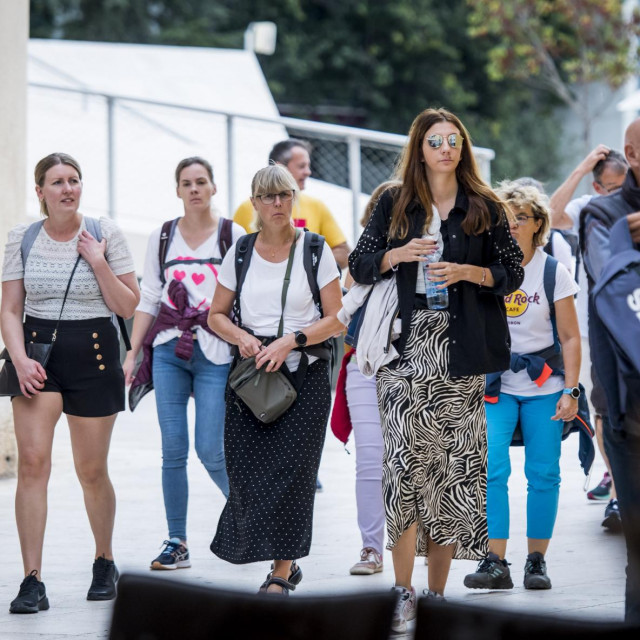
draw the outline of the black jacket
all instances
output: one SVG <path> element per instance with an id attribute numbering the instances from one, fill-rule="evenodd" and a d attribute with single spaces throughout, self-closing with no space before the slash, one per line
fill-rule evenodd
<path id="1" fill-rule="evenodd" d="M 521 265 L 523 255 L 511 235 L 506 218 L 493 203 L 489 203 L 492 222 L 490 230 L 476 236 L 463 233 L 461 226 L 468 208 L 468 198 L 460 187 L 455 204 L 448 217 L 449 261 L 486 267 L 490 269 L 496 284 L 491 290 L 463 280 L 449 287 L 450 322 L 449 327 L 450 351 L 449 371 L 451 376 L 475 375 L 506 370 L 510 362 L 510 340 L 503 297 L 518 289 L 524 277 L 524 270 Z M 356 282 L 369 285 L 392 275 L 391 269 L 381 275 L 380 266 L 385 251 L 401 246 L 422 235 L 426 215 L 422 206 L 416 201 L 407 208 L 410 228 L 406 238 L 388 240 L 394 190 L 390 189 L 383 193 L 349 260 L 349 268 Z M 402 330 L 400 336 L 394 345 L 401 355 L 408 338 L 415 296 L 418 262 L 399 263 L 397 282 Z"/>

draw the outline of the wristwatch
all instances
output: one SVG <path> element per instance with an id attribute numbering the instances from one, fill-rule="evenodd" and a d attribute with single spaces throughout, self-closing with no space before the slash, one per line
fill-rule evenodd
<path id="1" fill-rule="evenodd" d="M 301 331 L 295 331 L 294 336 L 295 334 L 295 341 L 298 346 L 302 347 L 306 346 L 307 342 L 307 336 Z"/>
<path id="2" fill-rule="evenodd" d="M 563 390 L 563 394 L 566 394 L 571 396 L 572 398 L 577 399 L 580 397 L 581 393 L 579 387 L 574 387 L 572 388 L 566 388 Z"/>

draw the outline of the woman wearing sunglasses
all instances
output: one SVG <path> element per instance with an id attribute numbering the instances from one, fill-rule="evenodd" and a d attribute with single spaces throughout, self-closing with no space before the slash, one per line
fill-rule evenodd
<path id="1" fill-rule="evenodd" d="M 392 550 L 396 589 L 400 596 L 391 628 L 401 633 L 416 613 L 412 573 L 415 555 L 429 556 L 428 597 L 439 598 L 443 596 L 452 558 L 481 559 L 487 554 L 487 531 L 485 513 L 486 473 L 486 427 L 483 374 L 509 367 L 509 338 L 503 297 L 519 287 L 523 277 L 522 254 L 511 236 L 501 201 L 481 179 L 475 162 L 468 133 L 457 116 L 443 109 L 427 109 L 414 119 L 398 172 L 403 185 L 384 192 L 350 259 L 350 271 L 356 281 L 367 285 L 396 274 L 402 332 L 394 344 L 400 358 L 378 370 L 377 383 L 384 442 L 383 489 L 387 522 L 388 548 Z M 424 265 L 439 245 L 443 247 L 443 259 L 429 263 L 426 279 L 448 289 L 449 307 L 441 310 L 428 309 Z M 433 232 L 431 240 L 422 237 L 427 230 Z"/>
<path id="2" fill-rule="evenodd" d="M 527 524 L 528 554 L 524 571 L 524 588 L 529 589 L 551 589 L 544 558 L 552 533 L 558 508 L 561 442 L 564 421 L 572 420 L 576 415 L 580 393 L 578 386 L 581 356 L 581 341 L 574 300 L 578 287 L 567 269 L 559 262 L 555 267 L 555 274 L 549 270 L 554 260 L 539 248 L 546 244 L 550 228 L 548 200 L 538 189 L 515 182 L 501 183 L 497 192 L 510 208 L 513 234 L 523 253 L 524 279 L 518 291 L 506 297 L 508 321 L 512 344 L 514 370 L 526 359 L 527 366 L 516 372 L 508 368 L 501 376 L 487 376 L 488 470 L 487 507 L 489 554 L 480 562 L 476 572 L 465 577 L 465 585 L 470 588 L 511 589 L 513 583 L 505 556 L 509 531 L 508 481 L 510 473 L 510 446 L 515 428 L 519 424 L 525 448 L 525 474 L 527 478 Z M 553 299 L 557 337 L 562 348 L 561 356 L 555 347 L 556 339 L 547 292 L 552 290 L 545 283 L 545 269 L 548 283 L 553 282 Z M 562 369 L 564 360 L 564 375 L 549 375 Z M 516 360 L 516 356 L 523 354 L 525 358 Z"/>

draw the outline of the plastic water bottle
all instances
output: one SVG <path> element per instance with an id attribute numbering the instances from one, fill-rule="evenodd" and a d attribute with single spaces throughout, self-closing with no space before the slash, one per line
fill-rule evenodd
<path id="1" fill-rule="evenodd" d="M 436 263 L 441 260 L 443 249 L 442 239 L 440 233 L 436 236 L 427 233 L 424 238 L 437 240 L 438 244 L 437 251 L 427 256 L 427 261 L 423 263 L 425 284 L 425 291 L 427 303 L 427 307 L 431 310 L 443 310 L 448 309 L 449 305 L 448 288 L 441 289 L 436 288 L 444 281 L 433 281 L 429 280 L 429 272 L 428 265 L 431 263 Z"/>

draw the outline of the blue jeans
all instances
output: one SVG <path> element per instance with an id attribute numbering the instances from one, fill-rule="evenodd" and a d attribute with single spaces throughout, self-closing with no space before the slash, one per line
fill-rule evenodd
<path id="1" fill-rule="evenodd" d="M 196 409 L 195 438 L 196 453 L 212 479 L 227 498 L 229 491 L 229 485 L 225 466 L 224 447 L 225 390 L 230 364 L 216 365 L 205 358 L 196 340 L 191 360 L 187 361 L 178 358 L 174 351 L 177 342 L 177 338 L 153 348 L 153 378 L 158 416 L 162 437 L 162 481 L 164 500 L 170 538 L 177 537 L 186 541 L 186 523 L 188 496 L 187 463 L 189 444 L 187 408 L 189 398 L 193 393 Z"/>
<path id="2" fill-rule="evenodd" d="M 501 393 L 496 404 L 486 403 L 488 434 L 487 507 L 489 539 L 509 539 L 509 516 L 508 481 L 511 471 L 509 449 L 513 433 L 519 420 L 525 445 L 525 474 L 527 478 L 527 537 L 535 539 L 550 539 L 554 528 L 559 498 L 561 441 L 563 422 L 551 420 L 562 392 L 529 397 Z"/>

